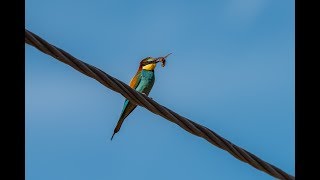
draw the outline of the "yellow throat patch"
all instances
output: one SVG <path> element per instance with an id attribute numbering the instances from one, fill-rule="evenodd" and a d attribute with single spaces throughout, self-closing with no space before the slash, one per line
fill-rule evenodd
<path id="1" fill-rule="evenodd" d="M 155 69 L 156 65 L 156 63 L 151 63 L 153 64 L 150 64 L 143 66 L 144 71 L 145 70 L 149 70 L 150 71 Z"/>

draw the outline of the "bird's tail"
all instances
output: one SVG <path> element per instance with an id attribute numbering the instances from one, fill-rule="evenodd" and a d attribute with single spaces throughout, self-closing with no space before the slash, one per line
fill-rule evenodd
<path id="1" fill-rule="evenodd" d="M 111 138 L 111 142 L 114 136 L 120 129 L 125 118 L 125 116 L 124 118 L 122 113 L 121 116 L 118 121 L 113 133 L 112 137 Z"/>
<path id="2" fill-rule="evenodd" d="M 120 117 L 115 128 L 112 136 L 111 139 L 112 140 L 114 136 L 120 129 L 122 125 L 122 124 L 127 116 L 138 106 L 133 104 L 132 103 L 127 100 L 126 99 L 124 106 Z"/>
<path id="3" fill-rule="evenodd" d="M 111 138 L 111 142 L 113 138 L 116 132 L 114 132 Z"/>

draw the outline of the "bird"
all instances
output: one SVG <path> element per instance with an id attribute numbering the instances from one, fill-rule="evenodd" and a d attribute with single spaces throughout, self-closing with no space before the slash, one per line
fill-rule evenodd
<path id="1" fill-rule="evenodd" d="M 154 70 L 155 69 L 158 62 L 162 62 L 162 67 L 164 67 L 166 62 L 166 58 L 172 53 L 169 53 L 169 54 L 163 57 L 154 58 L 152 57 L 147 57 L 141 60 L 139 64 L 139 67 L 136 73 L 129 83 L 129 86 L 139 92 L 147 96 L 148 96 L 153 86 L 155 81 L 155 77 Z M 120 129 L 125 119 L 137 106 L 131 102 L 127 99 L 126 98 L 121 112 L 120 117 L 115 128 L 112 136 L 111 139 L 112 140 L 114 136 Z"/>

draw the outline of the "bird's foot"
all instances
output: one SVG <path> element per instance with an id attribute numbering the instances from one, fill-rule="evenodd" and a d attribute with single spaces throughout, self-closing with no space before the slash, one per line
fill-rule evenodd
<path id="1" fill-rule="evenodd" d="M 149 96 L 145 94 L 145 93 L 141 93 L 143 94 L 147 96 Z M 154 98 L 150 97 L 148 98 L 152 99 Z"/>

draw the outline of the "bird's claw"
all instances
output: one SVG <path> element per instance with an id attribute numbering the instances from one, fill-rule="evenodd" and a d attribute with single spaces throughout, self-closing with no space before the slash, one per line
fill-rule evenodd
<path id="1" fill-rule="evenodd" d="M 149 96 L 144 93 L 142 93 L 143 95 L 147 96 Z M 148 98 L 152 99 L 154 98 L 150 97 Z"/>

